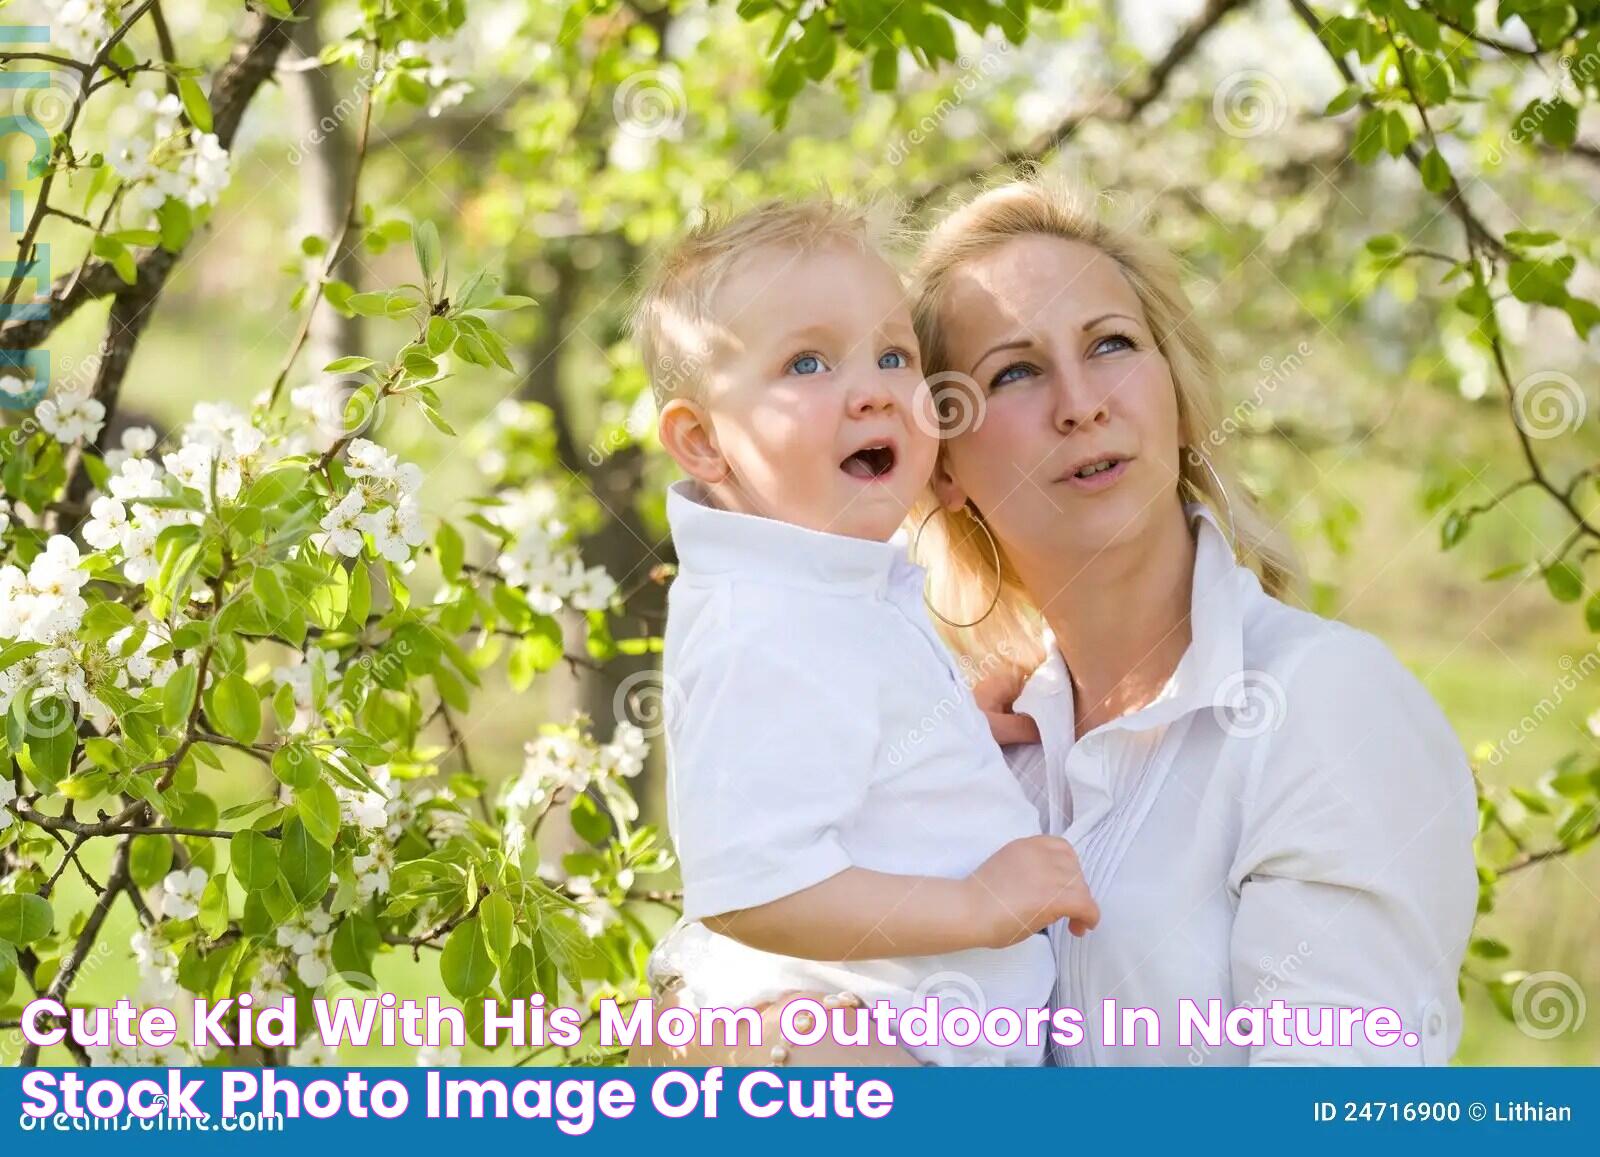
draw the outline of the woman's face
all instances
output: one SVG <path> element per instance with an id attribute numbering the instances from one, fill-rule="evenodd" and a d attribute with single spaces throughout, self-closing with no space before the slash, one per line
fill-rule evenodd
<path id="1" fill-rule="evenodd" d="M 940 317 L 951 369 L 971 378 L 983 398 L 977 405 L 981 420 L 947 439 L 934 487 L 950 509 L 970 498 L 1013 559 L 1062 550 L 1089 554 L 1132 539 L 1173 512 L 1179 473 L 1180 421 L 1170 369 L 1149 328 L 1141 303 L 1114 260 L 1093 246 L 1044 235 L 1030 235 L 1011 239 L 956 271 Z"/>

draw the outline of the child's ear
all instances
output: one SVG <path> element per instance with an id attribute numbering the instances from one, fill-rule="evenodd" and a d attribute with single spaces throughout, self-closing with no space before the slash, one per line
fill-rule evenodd
<path id="1" fill-rule="evenodd" d="M 931 487 L 938 502 L 948 511 L 955 512 L 967 504 L 967 496 L 964 490 L 948 471 L 945 457 L 942 452 L 938 457 L 930 482 Z"/>
<path id="2" fill-rule="evenodd" d="M 697 403 L 681 397 L 670 399 L 661 410 L 658 420 L 658 435 L 663 448 L 688 475 L 705 485 L 716 485 L 725 480 L 729 472 L 729 464 L 717 445 L 709 414 Z"/>

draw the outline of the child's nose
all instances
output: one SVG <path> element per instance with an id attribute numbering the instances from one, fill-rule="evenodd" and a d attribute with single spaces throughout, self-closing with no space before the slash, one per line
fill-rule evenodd
<path id="1" fill-rule="evenodd" d="M 847 406 L 851 414 L 857 416 L 879 411 L 890 411 L 896 406 L 896 400 L 892 387 L 882 374 L 869 374 L 852 383 Z"/>

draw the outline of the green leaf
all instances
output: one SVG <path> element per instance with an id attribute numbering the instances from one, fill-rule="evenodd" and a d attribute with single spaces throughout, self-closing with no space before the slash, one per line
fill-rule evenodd
<path id="1" fill-rule="evenodd" d="M 226 930 L 229 920 L 227 885 L 225 876 L 218 875 L 210 877 L 200 899 L 197 921 L 200 928 L 209 939 L 216 939 Z"/>
<path id="2" fill-rule="evenodd" d="M 504 967 L 515 938 L 515 913 L 512 905 L 504 894 L 497 891 L 484 898 L 479 908 L 478 918 L 482 925 L 483 939 L 488 953 L 497 966 Z"/>
<path id="3" fill-rule="evenodd" d="M 1433 148 L 1426 153 L 1421 162 L 1420 173 L 1424 186 L 1430 193 L 1441 194 L 1449 190 L 1452 183 L 1452 176 L 1448 165 L 1437 149 Z"/>
<path id="4" fill-rule="evenodd" d="M 162 717 L 167 727 L 175 729 L 181 726 L 187 718 L 192 708 L 198 675 L 197 668 L 192 664 L 185 664 L 172 674 L 162 688 Z"/>
<path id="5" fill-rule="evenodd" d="M 179 94 L 186 113 L 192 125 L 203 133 L 211 133 L 213 125 L 212 113 L 207 97 L 196 80 L 191 77 L 178 77 Z"/>
<path id="6" fill-rule="evenodd" d="M 431 297 L 435 275 L 438 270 L 441 252 L 439 235 L 436 226 L 430 221 L 425 220 L 416 225 L 412 231 L 413 249 L 426 286 Z"/>
<path id="7" fill-rule="evenodd" d="M 361 356 L 346 356 L 334 360 L 323 367 L 324 372 L 331 373 L 341 373 L 362 371 L 378 364 L 374 359 Z"/>
<path id="8" fill-rule="evenodd" d="M 1539 131 L 1545 142 L 1553 148 L 1564 150 L 1571 149 L 1576 142 L 1578 129 L 1578 108 L 1560 98 L 1543 103 Z"/>
<path id="9" fill-rule="evenodd" d="M 240 743 L 252 744 L 259 733 L 261 722 L 261 706 L 257 690 L 240 673 L 232 672 L 218 680 L 208 694 L 209 700 L 206 707 L 207 716 L 220 733 Z"/>
<path id="10" fill-rule="evenodd" d="M 269 887 L 278 877 L 278 849 L 275 841 L 260 831 L 245 829 L 235 834 L 230 843 L 231 866 L 233 873 L 247 891 L 258 891 Z"/>
<path id="11" fill-rule="evenodd" d="M 1581 571 L 1571 563 L 1560 561 L 1548 566 L 1544 572 L 1548 589 L 1557 600 L 1563 602 L 1574 602 L 1583 597 L 1585 589 L 1584 579 Z"/>
<path id="12" fill-rule="evenodd" d="M 313 838 L 300 818 L 296 815 L 284 822 L 280 844 L 280 868 L 284 881 L 296 899 L 304 903 L 320 897 L 326 890 L 332 869 L 332 855 L 328 848 Z"/>
<path id="13" fill-rule="evenodd" d="M 275 777 L 285 784 L 297 790 L 308 788 L 320 779 L 322 770 L 321 762 L 312 750 L 300 743 L 288 743 L 274 752 L 271 761 L 271 769 Z"/>
<path id="14" fill-rule="evenodd" d="M 0 940 L 0 1006 L 7 1002 L 13 990 L 17 972 L 17 960 L 15 947 L 7 941 Z"/>
<path id="15" fill-rule="evenodd" d="M 1392 156 L 1402 155 L 1412 138 L 1411 128 L 1398 110 L 1390 109 L 1384 113 L 1383 126 L 1383 148 Z"/>
<path id="16" fill-rule="evenodd" d="M 1360 101 L 1363 91 L 1359 85 L 1349 85 L 1330 101 L 1324 111 L 1324 116 L 1331 117 L 1339 115 L 1355 107 Z"/>
<path id="17" fill-rule="evenodd" d="M 461 535 L 448 521 L 440 523 L 435 540 L 436 557 L 442 574 L 447 580 L 454 581 L 461 574 L 464 561 L 464 543 Z"/>
<path id="18" fill-rule="evenodd" d="M 172 868 L 173 858 L 172 844 L 168 837 L 157 835 L 143 835 L 133 837 L 129 861 L 130 874 L 135 884 L 142 888 L 151 888 L 160 882 Z"/>
<path id="19" fill-rule="evenodd" d="M 464 921 L 450 933 L 441 955 L 440 972 L 445 985 L 452 995 L 464 1000 L 478 995 L 488 987 L 494 975 L 494 967 L 486 947 L 483 932 L 478 920 L 475 916 Z"/>
<path id="20" fill-rule="evenodd" d="M 287 617 L 291 610 L 290 599 L 277 574 L 265 567 L 257 567 L 252 576 L 251 582 L 252 592 L 273 621 L 279 621 Z"/>
<path id="21" fill-rule="evenodd" d="M 331 848 L 337 837 L 341 819 L 339 801 L 332 787 L 325 781 L 319 779 L 307 787 L 295 790 L 296 810 L 312 837 L 325 846 Z"/>
<path id="22" fill-rule="evenodd" d="M 0 939 L 18 946 L 26 945 L 43 938 L 51 932 L 54 918 L 50 903 L 36 895 L 23 893 L 0 895 Z"/>
<path id="23" fill-rule="evenodd" d="M 874 53 L 871 60 L 870 83 L 872 90 L 880 92 L 892 92 L 898 88 L 899 48 L 891 43 L 879 48 Z"/>

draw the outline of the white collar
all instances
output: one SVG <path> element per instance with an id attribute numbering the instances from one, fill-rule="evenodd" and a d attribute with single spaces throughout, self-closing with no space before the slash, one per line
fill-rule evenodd
<path id="1" fill-rule="evenodd" d="M 903 531 L 884 542 L 812 530 L 771 518 L 724 510 L 710 505 L 702 487 L 693 480 L 679 480 L 668 487 L 666 511 L 681 572 L 706 575 L 735 574 L 765 578 L 789 585 L 859 586 L 875 590 L 886 589 L 892 575 L 922 570 L 907 559 Z"/>
<path id="2" fill-rule="evenodd" d="M 1252 593 L 1260 593 L 1259 581 L 1251 570 L 1239 564 L 1214 512 L 1203 503 L 1184 504 L 1191 525 L 1198 523 L 1191 603 L 1191 641 L 1169 681 L 1151 703 L 1104 726 L 1109 729 L 1141 730 L 1165 724 L 1189 712 L 1215 706 L 1243 671 L 1243 639 L 1245 615 Z M 1016 701 L 1015 709 L 1033 716 L 1043 731 L 1065 727 L 1069 738 L 1075 717 L 1069 673 L 1052 634 L 1046 630 L 1047 659 L 1033 672 Z M 1052 701 L 1064 694 L 1065 704 Z"/>

